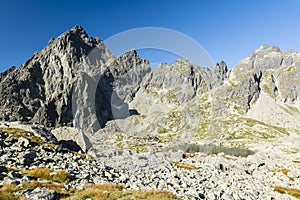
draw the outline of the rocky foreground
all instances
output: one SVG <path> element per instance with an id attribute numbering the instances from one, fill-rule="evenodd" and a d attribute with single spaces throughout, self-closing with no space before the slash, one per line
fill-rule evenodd
<path id="1" fill-rule="evenodd" d="M 57 141 L 55 137 L 38 125 L 22 125 L 23 129 L 19 129 L 8 123 L 2 123 L 0 127 L 0 144 L 1 148 L 0 155 L 0 175 L 1 193 L 8 184 L 14 185 L 17 189 L 10 191 L 10 195 L 14 194 L 16 199 L 23 197 L 30 199 L 48 199 L 71 198 L 76 190 L 86 190 L 87 185 L 97 185 L 106 183 L 121 184 L 121 194 L 129 190 L 164 190 L 170 192 L 176 196 L 169 195 L 165 199 L 242 199 L 294 199 L 300 195 L 299 187 L 300 183 L 300 136 L 290 136 L 254 145 L 247 147 L 253 150 L 252 155 L 238 157 L 221 153 L 197 152 L 193 153 L 180 150 L 151 153 L 133 153 L 129 151 L 112 152 L 108 154 L 100 154 L 92 151 L 88 154 L 83 154 L 76 143 L 69 141 Z M 59 187 L 54 190 L 53 184 Z M 107 199 L 113 196 L 108 195 Z M 27 188 L 23 186 L 27 184 Z"/>

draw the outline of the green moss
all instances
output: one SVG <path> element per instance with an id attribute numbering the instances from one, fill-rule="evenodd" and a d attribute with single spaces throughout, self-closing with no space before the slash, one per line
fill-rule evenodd
<path id="1" fill-rule="evenodd" d="M 63 183 L 66 182 L 66 183 L 70 182 L 70 175 L 69 173 L 62 170 L 57 171 L 55 175 L 51 176 L 50 174 L 52 171 L 48 168 L 40 167 L 36 167 L 38 168 L 33 168 L 35 169 L 21 171 L 22 174 L 27 174 L 37 179 L 39 178 L 52 181 Z"/>
<path id="2" fill-rule="evenodd" d="M 19 138 L 22 137 L 28 139 L 30 142 L 35 143 L 40 145 L 45 144 L 45 141 L 41 138 L 37 136 L 36 136 L 31 132 L 21 129 L 17 128 L 0 128 L 0 131 L 5 132 L 5 133 L 13 135 L 15 138 Z"/>
<path id="3" fill-rule="evenodd" d="M 250 126 L 251 127 L 255 125 L 260 125 L 270 128 L 268 129 L 272 129 L 278 132 L 282 133 L 286 135 L 289 135 L 288 131 L 285 128 L 269 124 L 267 124 L 263 122 L 250 118 L 241 118 L 242 120 L 246 120 L 246 125 Z"/>
<path id="4" fill-rule="evenodd" d="M 291 115 L 293 114 L 291 111 L 283 106 L 279 105 L 281 109 L 285 111 L 287 113 Z"/>
<path id="5" fill-rule="evenodd" d="M 296 113 L 300 113 L 298 109 L 299 108 L 295 108 L 297 107 L 287 105 L 287 108 L 292 112 Z"/>
<path id="6" fill-rule="evenodd" d="M 270 96 L 274 96 L 273 95 L 271 92 L 271 90 L 268 85 L 264 84 L 263 86 L 262 84 L 262 90 L 267 94 Z"/>
<path id="7" fill-rule="evenodd" d="M 160 126 L 157 131 L 158 131 L 159 134 L 167 133 L 168 132 L 167 129 L 161 126 Z"/>
<path id="8" fill-rule="evenodd" d="M 175 94 L 171 91 L 168 91 L 165 96 L 168 100 L 172 102 L 177 100 L 177 98 Z"/>
<path id="9" fill-rule="evenodd" d="M 182 112 L 181 111 L 173 110 L 169 112 L 168 115 L 170 118 L 180 118 L 182 116 Z"/>
<path id="10" fill-rule="evenodd" d="M 236 105 L 234 105 L 233 109 L 234 107 L 234 111 L 235 110 L 240 114 L 244 114 L 245 110 L 243 107 Z"/>
<path id="11" fill-rule="evenodd" d="M 294 72 L 295 71 L 295 67 L 294 66 L 291 66 L 287 67 L 285 70 L 284 68 L 284 72 L 291 73 L 289 72 Z"/>
<path id="12" fill-rule="evenodd" d="M 55 175 L 51 177 L 51 180 L 55 182 L 63 183 L 67 183 L 70 182 L 71 178 L 69 173 L 65 171 L 61 170 L 59 170 Z"/>
<path id="13" fill-rule="evenodd" d="M 230 85 L 233 87 L 237 87 L 238 85 L 238 84 L 232 81 L 229 81 Z"/>

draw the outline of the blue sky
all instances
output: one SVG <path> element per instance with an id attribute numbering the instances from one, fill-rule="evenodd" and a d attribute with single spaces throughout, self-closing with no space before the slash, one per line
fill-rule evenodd
<path id="1" fill-rule="evenodd" d="M 32 0 L 22 1 L 11 0 L 1 2 L 0 11 L 0 72 L 12 65 L 19 66 L 32 56 L 34 52 L 40 50 L 47 45 L 50 37 L 56 37 L 65 31 L 78 24 L 82 25 L 90 36 L 99 37 L 104 40 L 120 32 L 139 27 L 162 27 L 176 30 L 193 38 L 206 49 L 215 62 L 225 60 L 230 68 L 262 44 L 278 45 L 282 50 L 289 49 L 300 51 L 300 27 L 299 23 L 300 15 L 300 1 L 296 0 L 211 0 L 177 0 L 116 0 L 82 1 L 70 0 L 36 1 Z M 177 56 L 157 51 L 144 50 L 140 52 L 141 56 L 149 58 L 152 63 L 167 62 L 172 62 Z"/>

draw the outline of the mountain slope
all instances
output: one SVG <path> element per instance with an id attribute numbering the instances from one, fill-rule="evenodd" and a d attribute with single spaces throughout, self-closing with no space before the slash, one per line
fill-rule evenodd
<path id="1" fill-rule="evenodd" d="M 281 52 L 278 47 L 262 46 L 228 72 L 225 62 L 220 63 L 211 69 L 203 68 L 192 64 L 185 60 L 179 59 L 170 65 L 162 64 L 145 77 L 135 98 L 130 104 L 130 108 L 135 109 L 139 112 L 140 116 L 132 116 L 123 120 L 111 121 L 108 126 L 94 134 L 91 138 L 95 147 L 104 150 L 108 147 L 113 148 L 129 149 L 139 151 L 154 151 L 170 146 L 177 146 L 188 143 L 199 143 L 207 141 L 217 141 L 222 144 L 238 146 L 264 140 L 271 140 L 275 138 L 292 134 L 299 134 L 300 105 L 299 96 L 300 67 L 299 62 L 300 54 L 290 51 Z"/>
<path id="2" fill-rule="evenodd" d="M 163 63 L 151 71 L 149 61 L 140 58 L 136 51 L 132 50 L 118 57 L 111 54 L 100 39 L 89 37 L 82 27 L 77 26 L 55 39 L 51 39 L 48 45 L 40 52 L 34 54 L 32 58 L 18 68 L 13 67 L 0 74 L 0 119 L 8 121 L 21 121 L 42 124 L 53 130 L 57 137 L 62 139 L 75 138 L 84 150 L 92 146 L 98 150 L 117 149 L 129 149 L 137 151 L 155 151 L 166 147 L 179 145 L 187 143 L 200 143 L 208 140 L 229 145 L 238 145 L 251 143 L 260 140 L 270 139 L 291 134 L 299 134 L 300 104 L 300 54 L 291 50 L 282 52 L 279 48 L 265 45 L 256 50 L 248 57 L 244 59 L 233 68 L 228 70 L 225 62 L 217 63 L 213 68 L 203 68 L 183 59 L 179 59 L 171 64 Z"/>
<path id="3" fill-rule="evenodd" d="M 77 26 L 72 29 L 64 33 L 55 39 L 51 39 L 49 43 L 42 51 L 37 53 L 23 65 L 16 69 L 12 68 L 1 74 L 0 79 L 1 83 L 0 88 L 1 95 L 0 100 L 0 118 L 9 121 L 28 121 L 42 124 L 49 127 L 68 126 L 73 126 L 73 117 L 79 109 L 80 104 L 75 105 L 76 101 L 83 101 L 83 105 L 89 103 L 84 101 L 82 97 L 89 94 L 80 93 L 81 96 L 76 99 L 72 98 L 72 93 L 80 88 L 78 84 L 83 74 L 97 86 L 97 80 L 101 78 L 102 82 L 97 89 L 97 99 L 102 101 L 105 104 L 110 105 L 111 98 L 108 90 L 114 89 L 121 94 L 126 93 L 121 99 L 126 101 L 130 101 L 137 91 L 140 83 L 144 75 L 150 71 L 149 62 L 140 58 L 135 51 L 131 51 L 117 58 L 112 55 L 100 39 L 89 37 L 81 26 Z M 113 119 L 111 106 L 102 107 L 103 109 L 96 114 L 101 127 L 105 126 L 106 121 Z M 118 83 L 118 85 L 112 85 L 110 89 L 101 87 L 109 87 L 114 83 Z M 126 77 L 127 83 L 120 80 Z M 120 88 L 124 88 L 121 92 Z"/>

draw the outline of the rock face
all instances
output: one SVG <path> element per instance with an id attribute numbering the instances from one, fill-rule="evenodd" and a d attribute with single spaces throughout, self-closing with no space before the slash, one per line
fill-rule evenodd
<path id="1" fill-rule="evenodd" d="M 100 39 L 89 37 L 82 27 L 77 26 L 55 39 L 51 39 L 47 46 L 18 68 L 13 67 L 0 74 L 0 117 L 4 122 L 0 124 L 0 184 L 11 183 L 18 185 L 23 182 L 38 179 L 23 172 L 34 167 L 43 166 L 51 169 L 48 179 L 62 170 L 68 173 L 70 180 L 64 183 L 66 188 L 82 187 L 89 183 L 95 184 L 104 182 L 124 184 L 126 188 L 146 190 L 153 189 L 168 190 L 180 197 L 196 199 L 292 199 L 288 196 L 274 192 L 273 186 L 295 187 L 299 186 L 299 164 L 300 96 L 300 54 L 289 50 L 281 52 L 279 48 L 265 45 L 256 50 L 233 68 L 229 70 L 223 61 L 210 68 L 203 68 L 181 58 L 170 64 L 163 63 L 151 71 L 148 61 L 139 57 L 134 49 L 118 57 L 111 54 Z M 57 199 L 56 192 L 42 187 L 26 190 L 22 195 L 31 199 Z M 237 151 L 241 153 L 225 155 Z M 247 147 L 252 150 L 245 149 L 240 147 Z"/>
<path id="2" fill-rule="evenodd" d="M 107 126 L 90 136 L 93 146 L 102 150 L 109 148 L 114 149 L 122 148 L 140 151 L 155 151 L 167 146 L 177 146 L 183 143 L 191 143 L 206 140 L 217 140 L 228 145 L 238 145 L 255 141 L 259 139 L 276 137 L 294 133 L 298 134 L 300 114 L 299 99 L 299 58 L 300 54 L 290 51 L 281 52 L 278 47 L 272 47 L 264 45 L 238 64 L 233 69 L 229 70 L 224 62 L 220 62 L 210 69 L 197 66 L 184 59 L 180 59 L 171 64 L 162 64 L 146 75 L 136 96 L 129 105 L 129 109 L 136 110 L 140 115 L 130 117 L 124 120 L 111 121 Z"/>
<path id="3" fill-rule="evenodd" d="M 300 92 L 300 54 L 290 50 L 281 52 L 279 48 L 265 45 L 256 50 L 248 57 L 244 59 L 233 68 L 228 70 L 225 62 L 221 62 L 210 68 L 203 68 L 183 59 L 179 59 L 171 64 L 163 63 L 151 71 L 149 61 L 139 57 L 134 49 L 118 57 L 111 54 L 100 39 L 89 37 L 82 27 L 77 26 L 55 39 L 51 39 L 47 46 L 18 68 L 13 67 L 0 74 L 0 119 L 7 121 L 21 121 L 41 124 L 52 129 L 53 134 L 61 140 L 75 140 L 84 151 L 92 147 L 103 150 L 109 148 L 138 150 L 157 150 L 169 145 L 207 139 L 228 140 L 240 143 L 239 138 L 248 143 L 257 138 L 273 137 L 296 133 L 299 128 L 300 110 L 299 96 Z M 276 115 L 278 120 L 272 120 Z"/>
<path id="4" fill-rule="evenodd" d="M 98 82 L 100 87 L 96 88 L 94 92 L 97 91 L 96 100 L 102 102 L 96 113 L 101 128 L 105 125 L 106 121 L 113 119 L 110 103 L 112 94 L 114 90 L 121 96 L 120 101 L 130 102 L 139 88 L 139 84 L 143 78 L 150 70 L 148 61 L 142 59 L 137 55 L 135 51 L 131 51 L 117 58 L 114 57 L 98 38 L 90 38 L 81 26 L 77 26 L 54 39 L 51 39 L 48 45 L 42 51 L 37 53 L 23 65 L 17 69 L 11 68 L 0 75 L 0 89 L 1 93 L 0 102 L 1 113 L 0 116 L 3 120 L 12 121 L 29 121 L 45 125 L 49 127 L 69 126 L 73 126 L 73 110 L 77 111 L 81 109 L 72 106 L 72 91 L 78 89 L 83 89 L 80 87 L 75 88 L 84 74 L 84 81 L 88 80 L 95 81 L 91 84 L 97 86 Z M 80 106 L 83 104 L 78 103 L 74 106 Z M 83 97 L 77 101 L 84 101 Z M 82 103 L 86 105 L 87 101 Z"/>

